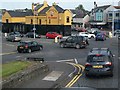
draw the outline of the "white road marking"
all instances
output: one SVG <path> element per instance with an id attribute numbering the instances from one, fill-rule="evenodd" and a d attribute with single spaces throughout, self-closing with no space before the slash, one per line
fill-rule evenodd
<path id="1" fill-rule="evenodd" d="M 60 60 L 55 62 L 65 62 L 70 61 L 74 61 L 74 59 L 70 59 L 66 60 Z"/>
<path id="2" fill-rule="evenodd" d="M 8 46 L 14 46 L 16 45 L 9 44 L 5 44 Z"/>
<path id="3" fill-rule="evenodd" d="M 42 79 L 43 80 L 51 81 L 55 81 L 64 73 L 61 71 L 52 71 L 52 72 L 47 75 L 47 76 Z"/>
<path id="4" fill-rule="evenodd" d="M 16 58 L 22 57 L 20 56 L 16 56 Z"/>
<path id="5" fill-rule="evenodd" d="M 15 54 L 17 52 L 11 52 L 7 53 L 0 53 L 0 56 L 4 55 Z"/>

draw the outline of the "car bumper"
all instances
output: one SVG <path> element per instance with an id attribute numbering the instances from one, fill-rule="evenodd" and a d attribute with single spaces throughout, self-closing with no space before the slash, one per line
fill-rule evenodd
<path id="1" fill-rule="evenodd" d="M 112 74 L 112 70 L 88 70 L 90 71 L 86 71 L 84 72 L 88 75 L 93 75 L 97 76 L 102 75 L 111 75 Z"/>
<path id="2" fill-rule="evenodd" d="M 28 52 L 28 49 L 17 49 L 18 52 Z"/>

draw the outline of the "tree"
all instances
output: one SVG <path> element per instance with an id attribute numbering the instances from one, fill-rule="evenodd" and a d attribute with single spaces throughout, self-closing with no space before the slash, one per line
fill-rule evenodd
<path id="1" fill-rule="evenodd" d="M 80 10 L 85 11 L 85 10 L 82 4 L 79 5 L 79 6 L 74 9 L 76 10 Z"/>

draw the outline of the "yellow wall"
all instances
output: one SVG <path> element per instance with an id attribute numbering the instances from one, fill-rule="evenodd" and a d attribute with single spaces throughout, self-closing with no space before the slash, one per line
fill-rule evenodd
<path id="1" fill-rule="evenodd" d="M 46 13 L 47 19 L 47 24 L 50 25 L 58 25 L 59 21 L 58 23 L 58 17 L 59 15 L 57 10 L 52 6 Z M 50 15 L 53 14 L 53 16 Z M 49 22 L 50 20 L 50 24 Z"/>
<path id="2" fill-rule="evenodd" d="M 11 17 L 9 13 L 8 12 L 4 12 L 6 13 L 2 16 L 2 22 L 5 23 L 6 23 L 6 19 L 8 19 L 10 24 L 11 22 Z"/>
<path id="3" fill-rule="evenodd" d="M 12 17 L 11 19 L 11 23 L 25 23 L 25 17 Z"/>
<path id="4" fill-rule="evenodd" d="M 41 25 L 46 25 L 46 16 L 26 16 L 26 22 L 25 20 L 26 23 L 24 24 L 31 24 L 31 18 L 33 20 L 33 24 L 38 24 L 39 25 L 40 24 L 39 21 L 41 18 Z"/>
<path id="5" fill-rule="evenodd" d="M 64 13 L 64 25 L 71 25 L 72 15 L 70 11 L 68 10 L 67 9 Z M 67 21 L 67 17 L 69 17 L 69 23 L 65 22 Z"/>

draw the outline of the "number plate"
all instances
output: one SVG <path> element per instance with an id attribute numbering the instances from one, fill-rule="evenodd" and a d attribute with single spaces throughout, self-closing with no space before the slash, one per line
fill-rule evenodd
<path id="1" fill-rule="evenodd" d="M 20 47 L 20 49 L 23 49 L 23 47 Z"/>
<path id="2" fill-rule="evenodd" d="M 103 66 L 101 65 L 99 66 L 93 66 L 93 68 L 103 68 Z"/>

